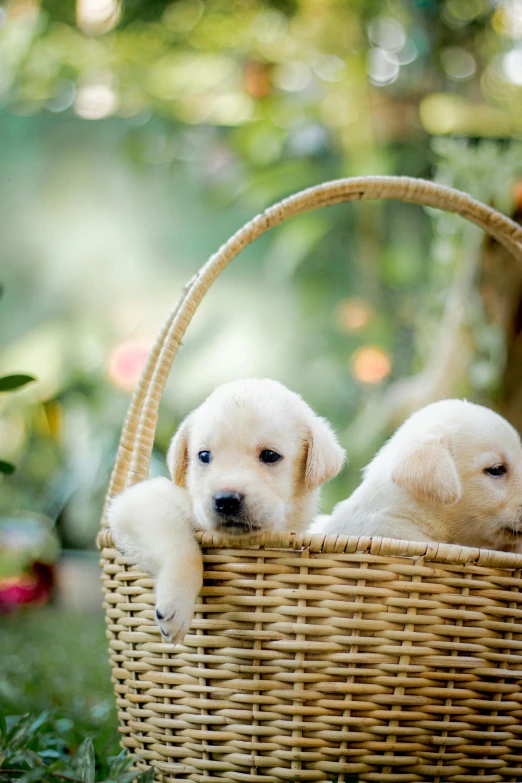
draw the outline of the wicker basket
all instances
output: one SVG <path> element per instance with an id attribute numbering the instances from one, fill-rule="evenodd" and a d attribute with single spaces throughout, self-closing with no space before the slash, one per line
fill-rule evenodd
<path id="1" fill-rule="evenodd" d="M 205 584 L 190 633 L 177 648 L 162 642 L 154 620 L 153 582 L 148 575 L 132 570 L 116 550 L 104 523 L 99 538 L 111 660 L 123 745 L 141 756 L 140 767 L 155 766 L 157 781 L 237 781 L 243 783 L 298 781 L 408 781 L 522 781 L 522 556 L 460 547 L 382 539 L 270 534 L 256 547 L 238 548 L 209 533 L 199 536 L 205 554 Z M 290 216 L 331 204 L 360 199 L 397 199 L 456 212 L 484 229 L 522 261 L 522 229 L 507 218 L 462 193 L 425 181 L 391 176 L 338 180 L 294 195 L 257 216 L 230 239 L 187 285 L 156 341 L 132 401 L 122 435 L 108 497 L 147 477 L 161 392 L 180 341 L 198 304 L 219 273 L 246 245 Z"/>

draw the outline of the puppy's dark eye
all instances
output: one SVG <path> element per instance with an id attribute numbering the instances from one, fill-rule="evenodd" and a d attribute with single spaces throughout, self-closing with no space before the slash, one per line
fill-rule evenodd
<path id="1" fill-rule="evenodd" d="M 489 475 L 493 477 L 499 477 L 505 474 L 507 471 L 506 467 L 502 464 L 493 466 L 486 468 L 484 472 Z"/>
<path id="2" fill-rule="evenodd" d="M 210 451 L 204 451 L 206 450 L 198 452 L 198 456 L 199 460 L 201 463 L 208 464 L 212 461 L 212 455 Z"/>
<path id="3" fill-rule="evenodd" d="M 278 453 L 272 450 L 265 449 L 261 452 L 259 457 L 260 461 L 266 464 L 272 464 L 277 462 L 281 460 L 282 456 Z"/>

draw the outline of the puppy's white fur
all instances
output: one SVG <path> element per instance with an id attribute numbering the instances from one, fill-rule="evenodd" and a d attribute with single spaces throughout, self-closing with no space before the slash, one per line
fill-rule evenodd
<path id="1" fill-rule="evenodd" d="M 365 469 L 362 483 L 349 498 L 336 506 L 331 517 L 317 521 L 312 532 L 392 537 L 406 540 L 443 542 L 515 552 L 522 529 L 522 449 L 519 435 L 507 421 L 489 409 L 461 400 L 445 400 L 427 406 L 414 414 L 405 422 Z M 489 475 L 486 470 L 503 465 L 506 472 L 496 477 Z"/>
<path id="2" fill-rule="evenodd" d="M 141 482 L 129 488 L 114 498 L 109 507 L 108 520 L 114 540 L 119 550 L 125 554 L 128 560 L 154 576 L 156 599 L 156 619 L 164 637 L 175 642 L 182 639 L 189 627 L 193 616 L 194 601 L 202 586 L 202 554 L 193 533 L 190 500 L 186 491 L 174 485 L 170 479 L 160 477 Z"/>
<path id="3" fill-rule="evenodd" d="M 175 642 L 181 639 L 190 625 L 194 604 L 202 582 L 201 553 L 192 532 L 196 528 L 221 532 L 227 537 L 252 541 L 267 531 L 297 531 L 307 528 L 316 512 L 321 485 L 340 472 L 345 456 L 326 420 L 319 418 L 300 397 L 276 381 L 251 379 L 229 383 L 217 388 L 200 407 L 187 416 L 175 434 L 168 452 L 167 463 L 173 479 L 157 479 L 141 482 L 115 498 L 109 508 L 108 519 L 116 545 L 130 560 L 156 577 L 156 616 L 163 635 Z M 232 521 L 216 511 L 214 501 L 216 492 L 237 492 L 241 497 L 241 513 Z M 264 449 L 275 452 L 283 457 L 274 464 L 264 464 L 259 458 Z M 204 465 L 197 456 L 202 452 L 211 452 L 211 461 Z"/>

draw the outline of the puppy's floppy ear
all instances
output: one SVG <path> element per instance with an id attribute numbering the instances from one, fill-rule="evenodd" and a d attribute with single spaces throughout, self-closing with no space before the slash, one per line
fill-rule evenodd
<path id="1" fill-rule="evenodd" d="M 307 443 L 307 452 L 305 472 L 305 484 L 309 491 L 315 490 L 322 484 L 336 476 L 342 468 L 346 457 L 345 451 L 338 443 L 335 434 L 327 421 L 321 417 L 314 416 L 310 428 Z"/>
<path id="2" fill-rule="evenodd" d="M 175 484 L 181 487 L 186 487 L 186 473 L 188 462 L 188 440 L 190 428 L 190 414 L 182 422 L 178 428 L 170 444 L 167 455 L 167 465 L 170 473 Z"/>
<path id="3" fill-rule="evenodd" d="M 451 505 L 460 500 L 462 493 L 461 481 L 454 461 L 447 446 L 439 439 L 429 439 L 417 445 L 401 456 L 399 460 L 394 466 L 392 472 L 392 481 L 421 500 L 440 505 Z"/>

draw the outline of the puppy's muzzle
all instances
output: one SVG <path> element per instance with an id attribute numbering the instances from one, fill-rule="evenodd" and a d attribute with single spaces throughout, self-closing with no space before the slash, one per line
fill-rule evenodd
<path id="1" fill-rule="evenodd" d="M 226 490 L 216 492 L 213 499 L 214 510 L 219 514 L 226 518 L 237 517 L 241 514 L 242 510 L 244 496 L 238 492 Z"/>

